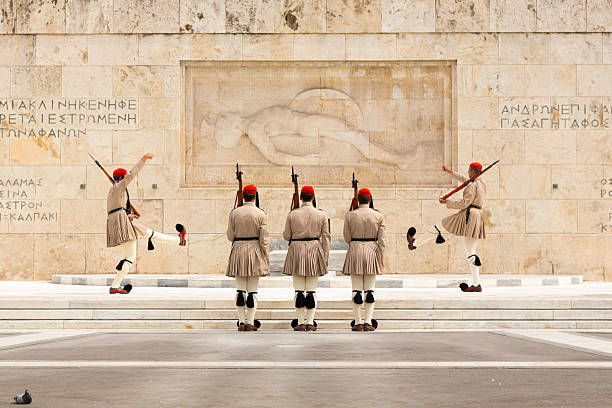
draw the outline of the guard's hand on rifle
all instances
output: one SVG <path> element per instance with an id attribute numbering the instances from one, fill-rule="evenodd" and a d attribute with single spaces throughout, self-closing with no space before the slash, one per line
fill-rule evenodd
<path id="1" fill-rule="evenodd" d="M 453 173 L 453 171 L 448 167 L 444 165 L 443 164 L 442 169 L 443 171 L 449 173 Z"/>
<path id="2" fill-rule="evenodd" d="M 153 159 L 154 158 L 154 154 L 149 152 L 144 155 L 143 155 L 142 159 L 146 161 L 147 160 Z"/>
<path id="3" fill-rule="evenodd" d="M 447 200 L 446 198 L 442 197 L 440 197 L 439 200 L 440 204 L 446 204 Z"/>

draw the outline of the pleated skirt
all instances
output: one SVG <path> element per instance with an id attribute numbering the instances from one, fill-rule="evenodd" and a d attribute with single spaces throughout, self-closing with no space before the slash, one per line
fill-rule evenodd
<path id="1" fill-rule="evenodd" d="M 301 276 L 322 276 L 327 274 L 327 267 L 325 261 L 322 245 L 319 241 L 296 241 L 291 243 L 288 250 L 283 269 L 283 274 Z"/>
<path id="2" fill-rule="evenodd" d="M 457 213 L 447 217 L 442 220 L 443 227 L 450 233 L 457 236 L 465 236 L 477 239 L 485 239 L 485 225 L 482 210 L 474 208 L 472 208 L 470 212 L 470 217 L 468 223 L 465 222 L 466 214 L 466 210 L 462 210 Z"/>
<path id="3" fill-rule="evenodd" d="M 226 272 L 226 276 L 231 277 L 239 276 L 244 277 L 265 276 L 269 275 L 269 262 L 262 249 L 258 241 L 237 241 L 233 243 Z"/>
<path id="4" fill-rule="evenodd" d="M 118 211 L 107 216 L 107 247 L 114 247 L 128 241 L 135 240 L 142 236 L 146 233 L 146 227 L 140 224 L 131 221 L 127 214 L 123 211 Z"/>
<path id="5" fill-rule="evenodd" d="M 382 258 L 382 254 L 379 245 L 375 242 L 358 242 L 354 241 L 350 243 L 346 256 L 342 272 L 345 275 L 356 275 L 373 274 L 378 275 L 383 273 Z"/>

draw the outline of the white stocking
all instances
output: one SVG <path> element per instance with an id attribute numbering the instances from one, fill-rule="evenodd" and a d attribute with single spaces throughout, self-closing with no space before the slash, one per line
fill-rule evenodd
<path id="1" fill-rule="evenodd" d="M 353 291 L 358 291 L 363 292 L 364 285 L 363 278 L 364 275 L 351 275 L 352 291 L 351 297 L 353 309 L 355 324 L 359 324 L 363 323 L 361 309 L 362 311 L 362 304 L 356 304 L 353 300 L 356 293 Z M 363 300 L 363 293 L 361 293 L 362 297 Z"/>
<path id="2" fill-rule="evenodd" d="M 369 303 L 366 301 L 367 295 L 366 291 L 364 293 L 364 297 L 365 319 L 365 323 L 372 325 L 372 320 L 374 309 L 375 303 Z M 376 275 L 372 274 L 363 275 L 364 283 L 364 291 L 370 290 L 374 291 L 375 285 Z"/>
<path id="3" fill-rule="evenodd" d="M 464 236 L 464 243 L 466 255 L 470 270 L 472 274 L 473 285 L 476 286 L 480 285 L 479 272 L 479 266 L 475 265 L 475 261 L 476 257 L 471 255 L 476 255 L 476 251 L 478 243 L 478 239 Z"/>
<path id="4" fill-rule="evenodd" d="M 438 236 L 438 229 L 442 233 L 443 237 L 446 232 L 442 226 L 442 222 L 438 222 L 430 227 L 422 233 L 418 233 L 415 237 L 415 241 L 414 245 L 415 245 L 417 249 L 427 244 L 434 242 Z"/>
<path id="5" fill-rule="evenodd" d="M 160 242 L 173 243 L 179 246 L 180 242 L 180 237 L 178 233 L 174 235 L 165 234 L 160 232 L 154 231 L 148 228 L 146 230 L 146 237 L 148 240 L 150 236 L 153 242 Z"/>
<path id="6" fill-rule="evenodd" d="M 254 325 L 255 317 L 258 305 L 257 295 L 258 284 L 259 280 L 259 276 L 252 277 L 247 277 L 247 290 L 248 294 L 252 294 L 254 303 L 254 305 L 252 308 L 246 307 L 246 323 L 250 325 Z"/>
<path id="7" fill-rule="evenodd" d="M 308 296 L 308 292 L 315 292 L 317 287 L 318 276 L 309 276 L 305 277 L 306 289 Z M 306 324 L 313 325 L 314 323 L 314 319 L 316 308 L 316 293 L 312 293 L 315 303 L 315 307 L 311 309 L 306 308 Z"/>
<path id="8" fill-rule="evenodd" d="M 247 286 L 247 277 L 236 276 L 236 290 L 237 288 L 236 299 L 237 299 L 239 295 L 242 295 L 245 302 L 246 302 L 247 292 L 246 294 Z M 245 319 L 246 309 L 246 305 L 238 306 L 237 304 L 236 307 L 239 323 L 246 323 Z M 243 292 L 237 292 L 241 290 Z"/>
<path id="9" fill-rule="evenodd" d="M 121 270 L 118 271 L 111 285 L 111 288 L 119 288 L 124 277 L 130 272 L 131 266 L 135 263 L 136 259 L 137 251 L 137 240 L 133 240 L 127 241 L 119 245 L 122 251 L 124 261 Z"/>
<path id="10" fill-rule="evenodd" d="M 298 295 L 297 291 L 305 292 L 306 288 L 306 277 L 304 276 L 293 275 L 293 285 L 296 292 L 294 298 L 294 304 L 295 306 L 295 301 Z M 298 323 L 299 324 L 305 324 L 305 308 L 303 307 L 299 308 L 295 307 Z M 302 293 L 304 296 L 306 294 Z"/>

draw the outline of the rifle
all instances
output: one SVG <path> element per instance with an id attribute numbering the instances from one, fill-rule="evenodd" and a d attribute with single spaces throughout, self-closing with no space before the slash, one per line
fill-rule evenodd
<path id="1" fill-rule="evenodd" d="M 352 199 L 349 211 L 351 211 L 357 208 L 358 208 L 359 204 L 358 199 L 358 183 L 359 181 L 355 179 L 355 175 L 353 172 L 352 179 L 352 187 L 354 191 L 354 196 Z"/>
<path id="2" fill-rule="evenodd" d="M 112 176 L 106 171 L 99 161 L 98 161 L 90 154 L 89 154 L 92 159 L 95 163 L 103 172 L 107 177 L 111 183 L 113 186 L 116 182 Z M 141 216 L 141 215 L 132 204 L 130 201 L 129 206 L 131 211 L 137 218 Z"/>
<path id="3" fill-rule="evenodd" d="M 300 206 L 298 188 L 298 174 L 296 174 L 295 175 L 293 165 L 292 168 L 291 180 L 294 186 L 294 191 L 291 204 L 291 210 L 301 207 Z"/>
<path id="4" fill-rule="evenodd" d="M 498 160 L 493 163 L 487 167 L 479 174 L 472 178 L 471 178 L 450 192 L 443 196 L 443 199 L 446 199 L 465 187 L 471 182 L 491 168 L 493 166 L 499 162 L 501 160 Z"/>
<path id="5" fill-rule="evenodd" d="M 238 207 L 243 206 L 243 193 L 242 176 L 243 172 L 239 170 L 239 165 L 237 162 L 236 167 L 236 178 L 238 181 L 238 189 L 236 193 L 235 203 L 234 204 L 234 208 Z"/>

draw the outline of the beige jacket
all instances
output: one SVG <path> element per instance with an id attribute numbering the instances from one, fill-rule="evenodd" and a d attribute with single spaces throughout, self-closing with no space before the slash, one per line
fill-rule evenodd
<path id="1" fill-rule="evenodd" d="M 486 191 L 486 186 L 480 176 L 477 179 L 467 185 L 463 190 L 463 195 L 461 199 L 448 199 L 445 206 L 450 209 L 459 209 L 460 211 L 443 219 L 442 224 L 447 231 L 454 235 L 471 237 L 478 239 L 483 239 L 486 237 L 483 210 L 476 208 L 470 208 L 470 214 L 468 222 L 466 224 L 466 213 L 467 209 L 470 205 L 474 205 L 483 208 Z M 468 178 L 457 173 L 453 172 L 453 178 L 462 182 L 468 181 Z"/>
<path id="2" fill-rule="evenodd" d="M 236 208 L 230 212 L 227 230 L 227 237 L 229 241 L 233 241 L 232 248 L 226 273 L 227 276 L 265 276 L 269 274 L 269 262 L 270 242 L 267 221 L 267 216 L 265 212 L 255 206 L 254 202 L 245 202 L 243 206 Z M 234 241 L 237 238 L 246 238 L 249 237 L 258 237 L 258 240 L 246 241 Z"/>
<path id="3" fill-rule="evenodd" d="M 329 231 L 327 217 L 324 212 L 313 207 L 312 202 L 302 202 L 302 206 L 290 212 L 287 217 L 283 237 L 287 242 L 293 239 L 306 238 L 320 238 L 320 240 L 308 241 L 291 241 L 283 269 L 283 273 L 288 275 L 311 276 L 322 276 L 327 274 L 327 264 L 329 255 L 331 236 Z"/>
<path id="4" fill-rule="evenodd" d="M 112 247 L 117 246 L 124 242 L 136 239 L 145 234 L 146 228 L 140 224 L 132 222 L 134 215 L 128 216 L 127 212 L 122 210 L 113 212 L 112 214 L 108 214 L 108 212 L 117 208 L 125 208 L 127 204 L 127 200 L 128 196 L 127 187 L 136 177 L 145 164 L 145 161 L 141 159 L 136 164 L 124 177 L 120 182 L 113 184 L 108 193 L 107 199 L 107 247 Z"/>
<path id="5" fill-rule="evenodd" d="M 343 269 L 343 274 L 349 275 L 358 274 L 381 274 L 383 271 L 383 264 L 384 254 L 386 247 L 386 227 L 383 214 L 376 210 L 370 208 L 365 204 L 346 214 L 343 233 L 345 240 L 349 245 Z M 377 238 L 377 241 L 354 241 L 355 238 Z"/>

